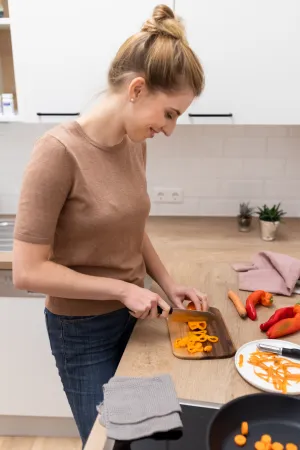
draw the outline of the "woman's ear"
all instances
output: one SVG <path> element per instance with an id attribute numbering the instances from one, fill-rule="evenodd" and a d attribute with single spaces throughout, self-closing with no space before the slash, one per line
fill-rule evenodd
<path id="1" fill-rule="evenodd" d="M 131 82 L 129 86 L 128 92 L 129 100 L 134 103 L 136 101 L 145 93 L 146 87 L 145 79 L 142 77 L 135 77 Z"/>

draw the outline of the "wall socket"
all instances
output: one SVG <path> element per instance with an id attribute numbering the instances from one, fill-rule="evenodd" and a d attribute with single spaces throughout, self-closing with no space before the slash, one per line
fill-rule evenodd
<path id="1" fill-rule="evenodd" d="M 179 188 L 160 188 L 158 187 L 153 189 L 153 199 L 152 197 L 153 202 L 158 203 L 183 203 L 184 201 L 184 196 L 183 189 Z"/>

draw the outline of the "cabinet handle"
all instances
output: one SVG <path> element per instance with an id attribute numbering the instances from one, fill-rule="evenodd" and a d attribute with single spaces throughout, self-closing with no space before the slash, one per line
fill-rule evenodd
<path id="1" fill-rule="evenodd" d="M 224 114 L 198 114 L 188 113 L 189 117 L 233 117 L 233 115 L 232 113 Z"/>
<path id="2" fill-rule="evenodd" d="M 77 116 L 81 114 L 79 113 L 43 113 L 39 112 L 35 114 L 37 114 L 37 116 Z"/>

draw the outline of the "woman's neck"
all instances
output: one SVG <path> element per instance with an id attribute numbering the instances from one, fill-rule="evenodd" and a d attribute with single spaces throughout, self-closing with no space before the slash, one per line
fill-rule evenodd
<path id="1" fill-rule="evenodd" d="M 87 113 L 77 120 L 80 125 L 89 138 L 96 142 L 100 146 L 109 147 L 113 147 L 122 142 L 126 133 L 123 123 L 122 116 L 123 102 L 121 97 L 115 94 L 107 94 L 101 102 L 96 105 Z"/>

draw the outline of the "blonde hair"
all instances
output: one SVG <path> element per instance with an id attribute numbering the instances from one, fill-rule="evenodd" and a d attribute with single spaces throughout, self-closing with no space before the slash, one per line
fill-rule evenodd
<path id="1" fill-rule="evenodd" d="M 191 88 L 195 96 L 199 96 L 204 88 L 204 73 L 200 61 L 189 45 L 186 38 L 184 28 L 180 20 L 176 17 L 171 9 L 165 5 L 157 5 L 154 10 L 152 17 L 144 23 L 140 32 L 135 34 L 125 41 L 118 51 L 110 67 L 108 77 L 109 84 L 111 88 L 116 89 L 120 88 L 126 79 L 135 74 L 138 74 L 144 77 L 149 90 L 154 91 L 158 90 L 167 92 L 183 89 L 187 87 Z"/>

